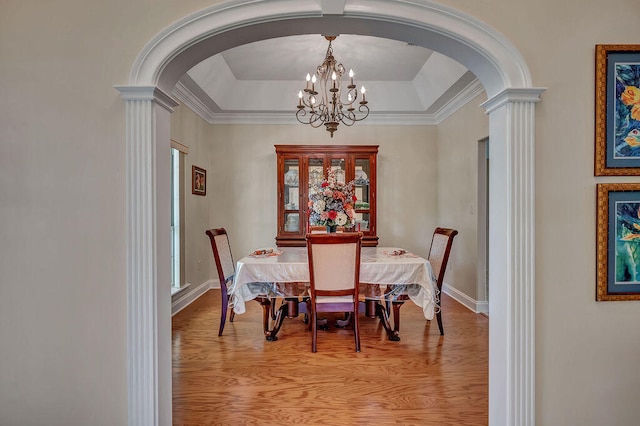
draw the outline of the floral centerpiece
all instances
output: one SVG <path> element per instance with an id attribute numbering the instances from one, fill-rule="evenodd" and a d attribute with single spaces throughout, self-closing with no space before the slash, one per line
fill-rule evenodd
<path id="1" fill-rule="evenodd" d="M 334 171 L 330 170 L 326 178 L 311 189 L 308 203 L 310 214 L 309 220 L 311 225 L 340 226 L 347 228 L 353 227 L 355 223 L 355 215 L 354 204 L 357 199 L 354 193 L 354 181 L 348 183 L 338 182 Z"/>

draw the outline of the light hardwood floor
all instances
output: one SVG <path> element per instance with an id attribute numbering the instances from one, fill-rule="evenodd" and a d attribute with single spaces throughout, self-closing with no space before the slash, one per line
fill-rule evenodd
<path id="1" fill-rule="evenodd" d="M 173 425 L 230 425 L 234 424 L 271 425 L 291 424 L 300 425 L 486 425 L 488 416 L 488 318 L 472 312 L 445 295 L 442 302 L 445 336 L 440 336 L 436 321 L 425 321 L 420 308 L 408 301 L 401 309 L 400 342 L 389 341 L 378 319 L 361 317 L 361 353 L 354 352 L 353 330 L 334 328 L 318 332 L 318 353 L 311 353 L 311 335 L 300 317 L 285 320 L 277 342 L 267 342 L 262 334 L 261 307 L 255 302 L 247 303 L 247 313 L 236 316 L 234 323 L 227 322 L 223 336 L 217 337 L 220 311 L 220 290 L 212 290 L 173 317 L 172 334 L 173 356 Z"/>

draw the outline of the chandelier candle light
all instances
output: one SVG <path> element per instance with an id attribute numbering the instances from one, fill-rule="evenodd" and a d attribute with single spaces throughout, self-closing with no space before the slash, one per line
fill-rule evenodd
<path id="1" fill-rule="evenodd" d="M 365 89 L 362 85 L 360 92 L 362 98 L 359 102 L 358 112 L 354 107 L 359 95 L 353 80 L 353 70 L 349 70 L 349 83 L 346 87 L 346 95 L 343 89 L 343 77 L 345 73 L 345 67 L 336 61 L 333 55 L 332 42 L 338 36 L 325 36 L 329 43 L 324 62 L 318 66 L 315 75 L 307 74 L 305 89 L 298 92 L 299 102 L 297 108 L 296 117 L 299 122 L 310 125 L 315 128 L 323 124 L 330 133 L 332 138 L 340 122 L 348 126 L 365 119 L 369 114 L 365 93 Z M 346 99 L 342 99 L 343 95 Z"/>

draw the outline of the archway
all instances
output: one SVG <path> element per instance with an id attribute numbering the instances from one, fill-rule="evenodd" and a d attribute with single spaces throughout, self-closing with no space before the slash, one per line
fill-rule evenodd
<path id="1" fill-rule="evenodd" d="M 367 35 L 401 40 L 439 51 L 463 64 L 482 81 L 489 99 L 484 105 L 490 116 L 491 159 L 490 218 L 490 298 L 491 307 L 489 372 L 490 423 L 498 425 L 533 425 L 535 417 L 534 286 L 534 107 L 543 89 L 533 88 L 527 66 L 518 51 L 499 33 L 473 17 L 428 1 L 407 3 L 399 0 L 372 1 L 356 0 L 274 0 L 267 3 L 247 0 L 221 3 L 184 18 L 165 29 L 147 44 L 134 63 L 128 85 L 117 87 L 126 103 L 127 155 L 127 254 L 129 401 L 129 425 L 169 424 L 171 419 L 170 330 L 170 295 L 157 291 L 156 282 L 168 281 L 169 271 L 163 259 L 168 259 L 168 197 L 156 189 L 168 183 L 169 115 L 176 104 L 167 94 L 186 71 L 205 58 L 235 46 L 259 40 L 296 34 L 343 33 Z"/>

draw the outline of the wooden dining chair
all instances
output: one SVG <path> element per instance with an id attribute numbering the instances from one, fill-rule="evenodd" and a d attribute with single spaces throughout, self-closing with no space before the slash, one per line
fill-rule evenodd
<path id="1" fill-rule="evenodd" d="M 312 345 L 312 352 L 317 352 L 317 312 L 348 312 L 352 313 L 356 352 L 360 352 L 359 325 L 358 321 L 360 256 L 361 250 L 362 233 L 334 233 L 332 234 L 307 234 L 306 238 L 307 244 L 310 279 L 310 297 L 307 303 L 311 315 Z"/>
<path id="2" fill-rule="evenodd" d="M 436 282 L 438 293 L 436 309 L 436 316 L 440 333 L 444 335 L 442 320 L 442 313 L 441 300 L 442 288 L 447 265 L 451 250 L 454 237 L 459 233 L 456 229 L 436 227 L 434 231 L 429 250 L 428 259 L 437 281 Z M 405 295 L 400 295 L 397 299 L 393 301 L 394 331 L 399 331 L 399 325 L 400 321 L 399 310 L 403 303 L 410 298 Z"/>
<path id="3" fill-rule="evenodd" d="M 454 229 L 437 227 L 434 231 L 429 251 L 428 259 L 431 265 L 434 275 L 436 276 L 439 293 L 436 315 L 440 334 L 444 335 L 442 320 L 442 312 L 441 301 L 442 287 L 444 282 L 444 278 L 454 238 L 459 232 Z"/>
<path id="4" fill-rule="evenodd" d="M 429 251 L 428 259 L 432 267 L 433 272 L 437 280 L 437 285 L 439 292 L 438 302 L 436 315 L 440 334 L 444 335 L 442 320 L 442 312 L 441 301 L 442 287 L 444 282 L 444 278 L 454 238 L 459 232 L 454 229 L 437 227 L 434 231 Z"/>
<path id="5" fill-rule="evenodd" d="M 215 261 L 220 284 L 222 304 L 220 324 L 218 336 L 222 335 L 226 321 L 228 304 L 228 285 L 232 284 L 235 277 L 235 264 L 232 256 L 229 239 L 225 228 L 208 229 L 206 233 L 210 238 L 213 255 Z M 233 322 L 235 314 L 232 308 L 228 319 Z"/>

